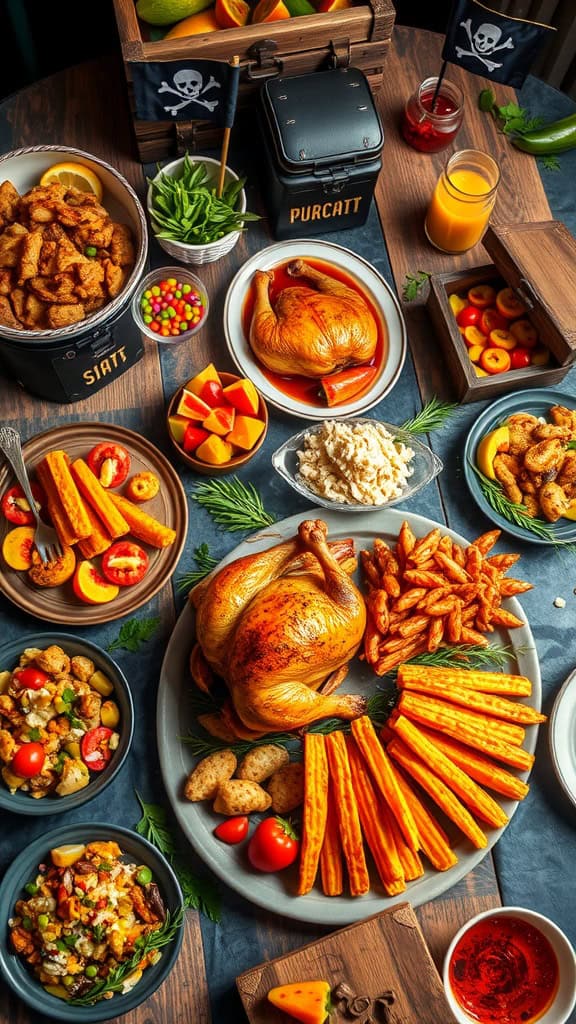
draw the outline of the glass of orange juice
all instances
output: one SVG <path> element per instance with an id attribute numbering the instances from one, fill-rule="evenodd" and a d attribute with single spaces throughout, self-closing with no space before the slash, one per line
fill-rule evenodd
<path id="1" fill-rule="evenodd" d="M 485 152 L 474 150 L 464 150 L 453 153 L 438 180 L 426 215 L 425 230 L 429 241 L 437 248 L 446 253 L 455 254 L 465 252 L 479 242 L 486 228 L 495 202 L 500 176 L 500 169 L 496 161 Z"/>

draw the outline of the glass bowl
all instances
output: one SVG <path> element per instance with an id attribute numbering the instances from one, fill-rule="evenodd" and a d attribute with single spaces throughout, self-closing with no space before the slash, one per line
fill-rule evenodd
<path id="1" fill-rule="evenodd" d="M 187 340 L 200 331 L 206 322 L 209 309 L 208 293 L 202 281 L 187 268 L 175 266 L 164 266 L 150 271 L 142 280 L 133 297 L 131 306 L 133 318 L 141 332 L 149 339 L 159 343 L 176 344 Z M 161 334 L 163 328 L 153 329 L 152 323 L 171 323 L 175 317 L 170 315 L 170 310 L 178 311 L 173 304 L 189 297 L 188 305 L 201 311 L 200 317 L 186 322 L 192 325 L 177 333 Z M 142 303 L 145 299 L 150 305 L 157 298 L 166 303 L 166 307 L 156 312 L 153 307 L 148 312 L 143 309 Z M 174 288 L 164 292 L 164 296 L 154 294 L 153 289 L 160 288 L 160 282 L 174 282 Z M 161 319 L 162 313 L 169 313 L 165 320 Z"/>
<path id="2" fill-rule="evenodd" d="M 318 494 L 300 477 L 298 451 L 302 449 L 306 436 L 321 432 L 325 424 L 313 424 L 291 437 L 272 454 L 272 464 L 277 473 L 298 493 L 314 504 L 330 509 L 346 512 L 358 512 L 377 511 L 394 506 L 410 498 L 434 479 L 443 470 L 443 463 L 427 445 L 417 439 L 413 434 L 385 422 L 366 418 L 340 421 L 344 427 L 353 427 L 357 425 L 378 423 L 389 431 L 397 441 L 411 448 L 414 454 L 409 464 L 412 472 L 401 493 L 380 504 L 365 504 L 360 502 L 340 501 L 324 497 Z"/>
<path id="3" fill-rule="evenodd" d="M 443 966 L 443 980 L 446 997 L 453 1015 L 458 1024 L 475 1024 L 478 1016 L 468 1014 L 454 994 L 450 979 L 451 973 L 450 969 L 457 946 L 474 926 L 486 927 L 490 923 L 496 930 L 503 918 L 511 918 L 522 925 L 529 925 L 541 933 L 551 946 L 558 965 L 558 985 L 550 1003 L 537 1019 L 540 1024 L 564 1024 L 568 1019 L 576 1003 L 576 955 L 568 938 L 554 922 L 541 914 L 526 908 L 514 906 L 502 906 L 480 913 L 467 921 L 454 937 L 446 953 Z M 487 962 L 491 950 L 489 945 L 484 955 L 485 964 L 476 968 L 475 975 L 481 980 L 489 981 L 494 977 L 499 965 Z M 507 944 L 504 948 L 504 954 L 512 970 L 515 962 L 512 951 Z M 522 961 L 523 951 L 520 945 L 516 953 Z"/>

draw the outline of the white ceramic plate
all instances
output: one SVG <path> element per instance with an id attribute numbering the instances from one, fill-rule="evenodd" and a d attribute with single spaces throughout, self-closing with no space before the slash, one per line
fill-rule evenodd
<path id="1" fill-rule="evenodd" d="M 566 679 L 555 700 L 549 722 L 549 744 L 553 766 L 558 779 L 564 791 L 572 803 L 576 806 L 576 669 Z"/>
<path id="2" fill-rule="evenodd" d="M 278 409 L 286 413 L 312 420 L 323 420 L 329 415 L 341 418 L 363 413 L 381 401 L 390 391 L 396 382 L 403 367 L 407 349 L 406 327 L 398 300 L 389 285 L 373 266 L 352 251 L 330 242 L 301 239 L 274 244 L 251 257 L 236 274 L 227 292 L 224 310 L 224 328 L 229 351 L 240 373 L 250 378 L 267 401 Z M 356 399 L 335 407 L 317 406 L 292 398 L 274 386 L 262 370 L 253 353 L 242 326 L 242 312 L 255 270 L 270 269 L 297 257 L 318 259 L 339 267 L 357 281 L 385 322 L 388 339 L 387 356 L 371 388 Z"/>
<path id="3" fill-rule="evenodd" d="M 213 829 L 222 818 L 212 813 L 209 802 L 189 803 L 183 797 L 184 783 L 196 760 L 182 739 L 195 730 L 194 716 L 191 709 L 191 694 L 193 687 L 187 663 L 194 640 L 194 612 L 189 603 L 180 616 L 169 642 L 162 667 L 157 704 L 157 737 L 162 774 L 170 803 L 187 838 L 205 863 L 226 883 L 254 904 L 293 919 L 334 926 L 348 924 L 407 900 L 414 906 L 427 902 L 444 892 L 477 866 L 499 837 L 502 830 L 486 829 L 489 841 L 487 850 L 478 850 L 463 836 L 452 831 L 458 864 L 443 874 L 427 869 L 422 878 L 408 884 L 406 891 L 397 897 L 387 897 L 372 871 L 373 887 L 365 897 L 326 897 L 317 885 L 307 896 L 295 897 L 297 875 L 295 867 L 273 875 L 257 873 L 248 863 L 244 846 L 227 846 L 214 839 Z M 402 521 L 406 519 L 417 536 L 422 536 L 438 524 L 426 518 L 396 510 L 356 515 L 353 520 L 344 514 L 312 509 L 309 513 L 292 516 L 247 539 L 226 557 L 222 564 L 249 553 L 257 552 L 295 535 L 299 523 L 307 518 L 322 518 L 328 526 L 330 540 L 354 536 L 357 550 L 371 546 L 376 536 L 395 543 Z M 508 670 L 528 676 L 534 684 L 530 704 L 540 709 L 541 687 L 539 666 L 533 637 L 519 602 L 509 598 L 504 605 L 524 621 L 524 626 L 491 634 L 494 643 L 508 643 L 515 652 Z M 354 659 L 342 690 L 370 695 L 381 682 L 365 663 Z M 538 727 L 528 727 L 525 747 L 534 753 Z M 501 803 L 509 817 L 516 811 L 516 802 L 502 799 Z M 444 532 L 461 544 L 467 543 L 461 536 L 443 527 Z"/>

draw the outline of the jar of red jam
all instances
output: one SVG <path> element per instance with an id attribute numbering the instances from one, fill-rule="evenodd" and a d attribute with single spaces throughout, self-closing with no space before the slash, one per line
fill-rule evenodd
<path id="1" fill-rule="evenodd" d="M 462 123 L 464 108 L 464 98 L 460 89 L 452 82 L 443 78 L 435 101 L 434 97 L 438 81 L 438 77 L 430 77 L 423 81 L 406 102 L 402 126 L 402 135 L 406 142 L 418 151 L 429 153 L 440 151 L 452 143 L 456 136 Z"/>

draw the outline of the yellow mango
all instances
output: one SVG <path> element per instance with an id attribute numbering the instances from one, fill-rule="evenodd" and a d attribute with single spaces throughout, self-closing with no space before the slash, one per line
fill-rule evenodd
<path id="1" fill-rule="evenodd" d="M 106 697 L 113 693 L 114 687 L 112 683 L 102 671 L 96 670 L 88 680 L 89 685 L 102 695 Z"/>
<path id="2" fill-rule="evenodd" d="M 263 431 L 265 425 L 263 421 L 257 418 L 241 414 L 237 414 L 232 430 L 226 436 L 226 440 L 232 444 L 245 450 L 251 450 L 257 442 Z"/>
<path id="3" fill-rule="evenodd" d="M 195 457 L 206 463 L 213 465 L 221 465 L 231 460 L 233 453 L 233 449 L 231 444 L 217 434 L 211 434 L 196 450 Z"/>
<path id="4" fill-rule="evenodd" d="M 494 460 L 499 451 L 507 451 L 509 447 L 509 426 L 503 425 L 490 432 L 483 437 L 478 445 L 476 452 L 476 462 L 481 472 L 489 479 L 495 480 L 496 477 L 493 466 Z"/>
<path id="5" fill-rule="evenodd" d="M 213 363 L 210 363 L 201 371 L 187 382 L 185 388 L 189 391 L 198 396 L 200 395 L 203 387 L 209 380 L 221 384 L 221 379 Z"/>
<path id="6" fill-rule="evenodd" d="M 114 701 L 107 700 L 101 705 L 100 716 L 102 725 L 108 728 L 115 729 L 119 722 L 120 718 L 120 712 L 118 706 Z"/>

